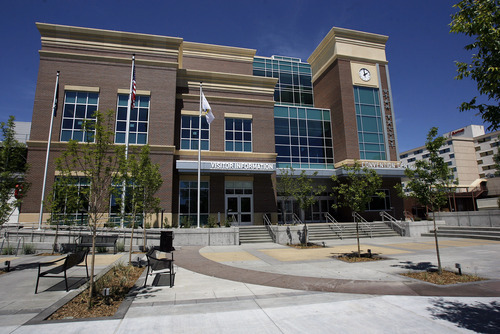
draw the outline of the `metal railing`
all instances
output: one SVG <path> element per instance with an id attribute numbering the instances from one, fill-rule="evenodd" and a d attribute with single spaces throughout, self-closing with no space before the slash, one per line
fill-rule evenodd
<path id="1" fill-rule="evenodd" d="M 274 243 L 275 241 L 276 243 L 276 234 L 274 230 L 273 231 L 273 227 L 269 218 L 266 213 L 263 216 L 263 220 L 264 224 L 266 227 Z"/>
<path id="2" fill-rule="evenodd" d="M 379 213 L 382 219 L 382 222 L 386 223 L 385 219 L 386 219 L 390 222 L 391 226 L 392 229 L 397 232 L 402 236 L 405 234 L 405 230 L 402 224 L 401 225 L 401 221 L 399 221 L 386 212 L 384 211 L 383 211 Z"/>
<path id="3" fill-rule="evenodd" d="M 355 212 L 352 214 L 354 221 L 360 223 L 358 224 L 361 230 L 366 233 L 369 231 L 369 235 L 371 239 L 372 237 L 372 228 L 371 224 L 358 213 L 356 212 Z"/>
<path id="4" fill-rule="evenodd" d="M 331 214 L 327 212 L 326 214 L 325 212 L 325 217 L 327 221 L 328 222 L 332 224 L 331 227 L 334 232 L 337 233 L 336 230 L 339 230 L 340 232 L 340 239 L 343 239 L 343 229 L 342 227 Z M 335 229 L 333 228 L 334 226 L 335 228 Z"/>
<path id="5" fill-rule="evenodd" d="M 303 223 L 299 217 L 294 213 L 293 214 L 292 218 L 293 220 L 293 224 L 303 224 Z"/>

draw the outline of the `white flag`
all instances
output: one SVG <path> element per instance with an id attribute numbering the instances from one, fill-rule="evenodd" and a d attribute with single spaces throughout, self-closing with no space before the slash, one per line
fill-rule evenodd
<path id="1" fill-rule="evenodd" d="M 215 118 L 213 114 L 210 106 L 203 93 L 202 91 L 202 110 L 205 114 L 208 124 L 210 124 Z"/>

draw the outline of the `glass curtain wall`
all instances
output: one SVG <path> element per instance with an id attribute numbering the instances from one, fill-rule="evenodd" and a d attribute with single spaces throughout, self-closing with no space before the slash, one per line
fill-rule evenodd
<path id="1" fill-rule="evenodd" d="M 359 144 L 360 158 L 370 160 L 385 160 L 386 156 L 384 134 L 383 123 L 379 99 L 379 93 L 378 89 L 372 88 L 354 86 L 354 92 L 356 113 L 358 134 Z"/>

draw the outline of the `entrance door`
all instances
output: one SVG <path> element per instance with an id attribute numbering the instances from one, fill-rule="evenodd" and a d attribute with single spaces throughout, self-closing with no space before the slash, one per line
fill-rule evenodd
<path id="1" fill-rule="evenodd" d="M 226 195 L 226 218 L 229 222 L 235 220 L 235 224 L 242 225 L 253 225 L 253 210 L 252 195 L 242 195 Z"/>

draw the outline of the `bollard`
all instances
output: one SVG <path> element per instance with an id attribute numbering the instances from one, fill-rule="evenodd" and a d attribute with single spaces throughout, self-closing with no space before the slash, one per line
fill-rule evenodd
<path id="1" fill-rule="evenodd" d="M 461 275 L 462 275 L 461 266 L 459 263 L 456 263 L 455 266 L 458 270 L 458 274 Z"/>

